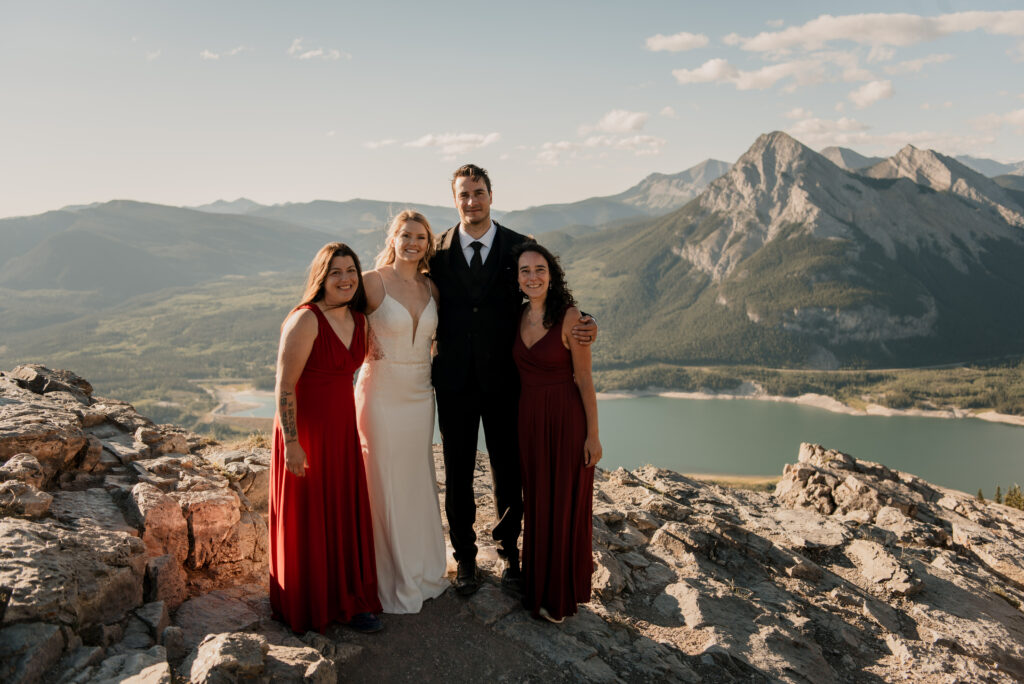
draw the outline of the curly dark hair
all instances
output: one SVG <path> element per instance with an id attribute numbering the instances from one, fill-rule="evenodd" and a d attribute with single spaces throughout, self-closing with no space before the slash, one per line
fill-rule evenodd
<path id="1" fill-rule="evenodd" d="M 545 301 L 544 326 L 547 330 L 561 321 L 568 308 L 576 305 L 576 301 L 568 287 L 564 273 L 557 256 L 535 241 L 529 240 L 517 246 L 512 252 L 517 264 L 521 255 L 527 252 L 533 252 L 542 256 L 548 264 L 549 278 L 549 290 Z"/>

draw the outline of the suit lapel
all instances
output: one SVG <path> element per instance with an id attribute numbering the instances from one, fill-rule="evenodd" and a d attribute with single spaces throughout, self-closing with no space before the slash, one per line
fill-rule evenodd
<path id="1" fill-rule="evenodd" d="M 460 226 L 455 226 L 446 237 L 448 257 L 448 264 L 451 271 L 459 281 L 466 292 L 473 293 L 476 289 L 470 270 L 468 262 L 466 260 L 459 237 Z"/>
<path id="2" fill-rule="evenodd" d="M 494 239 L 490 248 L 487 261 L 485 264 L 485 279 L 481 287 L 481 291 L 487 291 L 493 284 L 496 277 L 502 270 L 504 265 L 503 260 L 504 254 L 502 250 L 504 246 L 504 242 L 502 233 L 504 229 L 495 223 L 496 230 Z"/>

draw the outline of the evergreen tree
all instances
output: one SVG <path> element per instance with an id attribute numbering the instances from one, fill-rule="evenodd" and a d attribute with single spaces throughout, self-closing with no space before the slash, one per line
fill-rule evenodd
<path id="1" fill-rule="evenodd" d="M 979 502 L 985 502 L 985 500 L 982 489 L 980 487 L 976 495 L 976 500 Z"/>
<path id="2" fill-rule="evenodd" d="M 994 501 L 999 504 L 1003 503 L 1002 495 L 1000 486 L 997 485 Z"/>
<path id="3" fill-rule="evenodd" d="M 1024 496 L 1019 485 L 1015 483 L 1008 491 L 1004 501 L 1005 505 L 1019 509 L 1024 510 Z"/>

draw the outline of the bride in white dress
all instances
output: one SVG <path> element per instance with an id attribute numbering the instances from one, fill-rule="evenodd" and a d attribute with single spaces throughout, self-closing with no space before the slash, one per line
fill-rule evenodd
<path id="1" fill-rule="evenodd" d="M 370 498 L 380 601 L 385 613 L 417 613 L 424 601 L 441 595 L 451 584 L 445 579 L 446 559 L 433 458 L 434 398 L 431 382 L 431 343 L 437 324 L 437 288 L 424 273 L 435 246 L 428 221 L 421 213 L 406 210 L 393 219 L 385 248 L 377 258 L 375 270 L 363 274 L 370 328 L 369 347 L 355 389 L 357 416 Z"/>

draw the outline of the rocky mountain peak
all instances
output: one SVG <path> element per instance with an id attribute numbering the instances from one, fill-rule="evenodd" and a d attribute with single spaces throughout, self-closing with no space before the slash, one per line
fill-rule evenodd
<path id="1" fill-rule="evenodd" d="M 923 150 L 908 144 L 895 155 L 863 171 L 864 175 L 874 178 L 905 178 L 936 191 L 952 193 L 994 210 L 1009 224 L 1024 227 L 1024 209 L 1005 193 L 997 183 L 954 159 L 932 150 Z"/>
<path id="2" fill-rule="evenodd" d="M 876 178 L 907 178 L 917 183 L 941 192 L 949 191 L 959 178 L 966 178 L 971 181 L 984 180 L 984 177 L 951 158 L 929 149 L 922 150 L 908 143 L 897 154 L 870 167 L 864 174 Z"/>
<path id="3" fill-rule="evenodd" d="M 728 163 L 712 159 L 707 159 L 694 166 L 675 174 L 652 173 L 636 185 L 621 193 L 610 198 L 640 208 L 649 213 L 664 213 L 682 206 L 695 197 L 711 182 L 727 172 L 730 167 Z"/>
<path id="4" fill-rule="evenodd" d="M 836 199 L 850 193 L 841 186 L 848 183 L 848 175 L 831 162 L 785 133 L 776 131 L 760 136 L 726 174 L 710 184 L 699 200 L 702 210 L 721 217 L 724 226 L 699 242 L 690 241 L 678 247 L 677 254 L 711 275 L 716 282 L 728 276 L 738 264 L 790 226 L 801 225 L 805 231 L 824 237 L 834 237 L 847 234 L 844 226 L 831 218 L 831 213 L 821 208 L 837 204 Z"/>
<path id="5" fill-rule="evenodd" d="M 868 157 L 848 148 L 833 146 L 821 149 L 820 153 L 841 168 L 852 171 L 858 171 L 871 166 L 883 160 L 881 157 Z"/>

